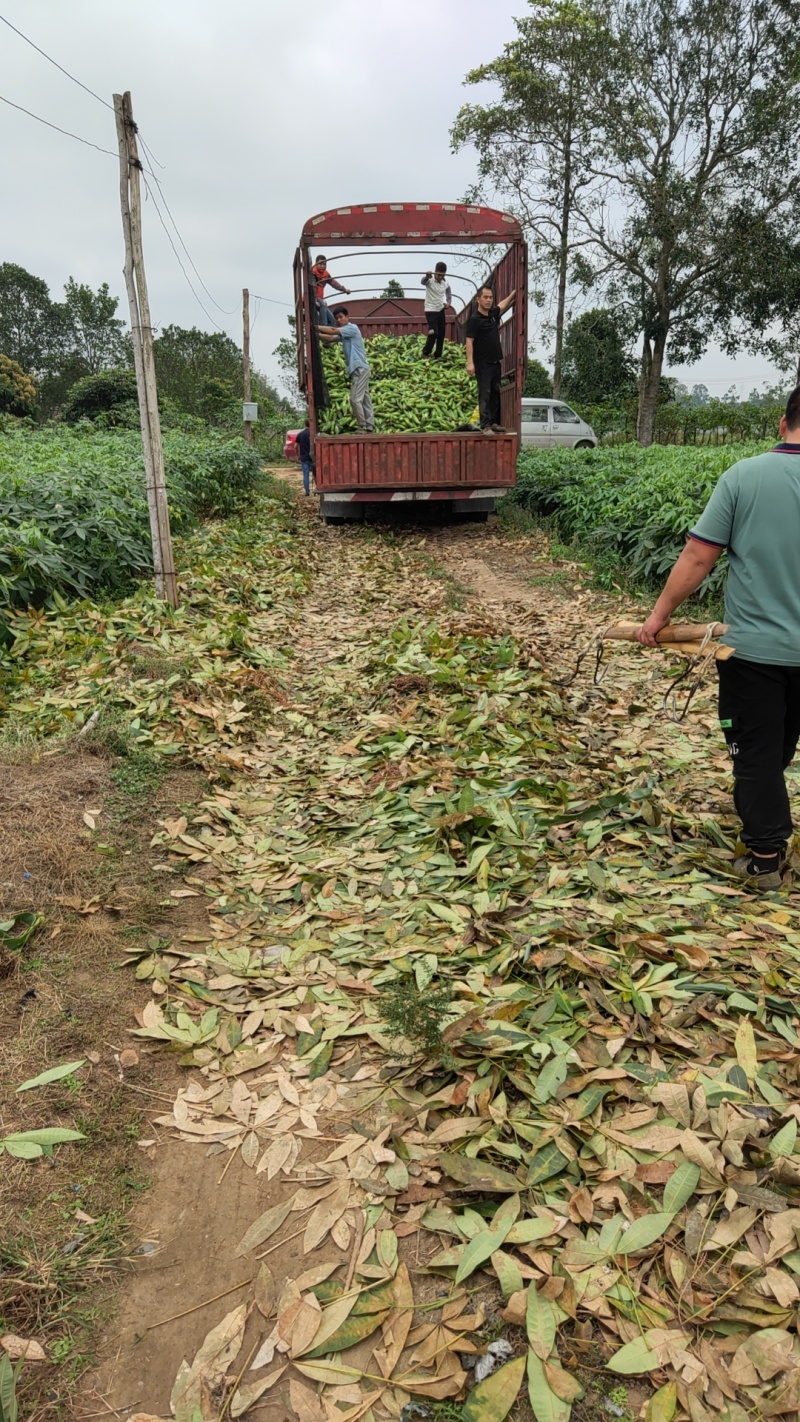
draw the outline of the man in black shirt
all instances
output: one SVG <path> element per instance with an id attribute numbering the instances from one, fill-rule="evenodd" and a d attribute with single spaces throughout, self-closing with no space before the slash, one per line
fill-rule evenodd
<path id="1" fill-rule="evenodd" d="M 516 296 L 515 290 L 498 303 L 494 304 L 494 293 L 490 287 L 484 286 L 477 293 L 477 311 L 468 319 L 465 330 L 466 340 L 467 372 L 477 377 L 481 431 L 486 434 L 506 432 L 500 422 L 500 395 L 502 350 L 499 332 L 500 317 L 513 303 Z"/>

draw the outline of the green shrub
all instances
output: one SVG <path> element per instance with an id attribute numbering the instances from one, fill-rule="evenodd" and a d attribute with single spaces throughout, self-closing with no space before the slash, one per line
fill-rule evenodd
<path id="1" fill-rule="evenodd" d="M 71 428 L 62 425 L 38 430 L 20 428 L 0 433 L 0 606 L 42 606 L 58 595 L 69 598 L 92 596 L 99 592 L 120 594 L 153 568 L 141 438 L 137 431 L 98 431 L 87 425 Z M 173 530 L 181 530 L 211 513 L 229 513 L 246 499 L 259 478 L 259 456 L 239 440 L 194 436 L 172 429 L 164 435 L 166 473 Z"/>
<path id="2" fill-rule="evenodd" d="M 656 446 L 646 449 L 632 444 L 586 451 L 528 449 L 519 456 L 517 485 L 503 503 L 548 518 L 561 539 L 577 540 L 606 565 L 611 562 L 632 579 L 648 586 L 659 583 L 684 545 L 686 535 L 698 517 L 721 474 L 739 459 L 763 452 L 764 444 L 694 448 Z M 719 585 L 725 567 L 719 564 L 709 579 L 709 589 Z"/>
<path id="3" fill-rule="evenodd" d="M 137 389 L 135 373 L 130 369 L 104 371 L 98 374 L 84 377 L 71 387 L 62 411 L 62 419 L 67 423 L 73 424 L 83 419 L 93 419 L 103 414 L 109 423 L 116 413 L 119 423 L 131 425 L 131 406 L 137 406 Z"/>

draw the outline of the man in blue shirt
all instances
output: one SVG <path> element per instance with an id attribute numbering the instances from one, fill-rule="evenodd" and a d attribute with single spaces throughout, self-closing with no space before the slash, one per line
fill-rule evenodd
<path id="1" fill-rule="evenodd" d="M 364 342 L 358 327 L 349 320 L 347 307 L 337 307 L 333 313 L 336 325 L 335 329 L 325 326 L 317 326 L 320 338 L 329 343 L 338 340 L 342 342 L 346 372 L 350 381 L 350 399 L 351 407 L 359 432 L 374 433 L 374 414 L 369 391 L 369 380 L 370 368 L 367 360 Z"/>

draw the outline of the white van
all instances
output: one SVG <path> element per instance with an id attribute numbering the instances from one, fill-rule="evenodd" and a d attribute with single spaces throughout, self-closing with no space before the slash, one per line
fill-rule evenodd
<path id="1" fill-rule="evenodd" d="M 522 398 L 521 445 L 543 449 L 560 448 L 588 449 L 596 447 L 599 442 L 593 430 L 578 414 L 562 401 L 551 399 Z"/>

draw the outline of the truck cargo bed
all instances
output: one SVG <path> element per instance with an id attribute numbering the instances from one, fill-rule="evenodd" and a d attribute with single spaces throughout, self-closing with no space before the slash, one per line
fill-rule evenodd
<path id="1" fill-rule="evenodd" d="M 316 481 L 318 491 L 339 490 L 449 490 L 467 492 L 472 489 L 500 489 L 513 487 L 519 441 L 516 433 L 487 435 L 467 433 L 316 436 L 315 445 Z"/>

